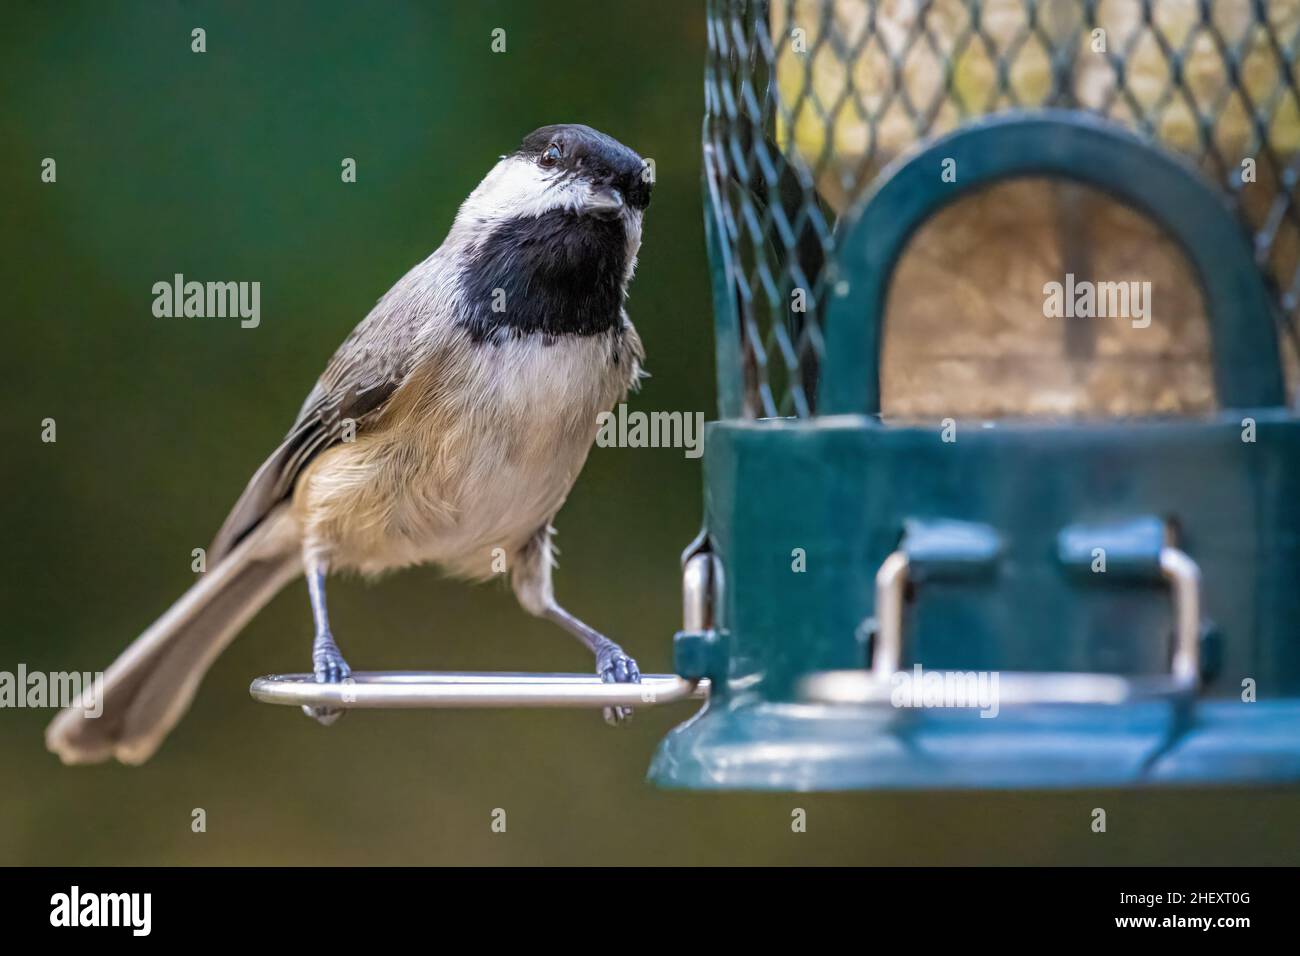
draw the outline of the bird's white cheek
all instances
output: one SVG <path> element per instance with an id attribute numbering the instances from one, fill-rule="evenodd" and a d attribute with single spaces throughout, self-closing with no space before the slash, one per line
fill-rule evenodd
<path id="1" fill-rule="evenodd" d="M 462 206 L 460 218 L 468 218 L 490 226 L 513 218 L 534 217 L 558 208 L 578 209 L 586 196 L 586 188 L 580 183 L 565 179 L 556 172 L 543 169 L 531 160 L 515 157 L 509 157 L 499 162 Z"/>

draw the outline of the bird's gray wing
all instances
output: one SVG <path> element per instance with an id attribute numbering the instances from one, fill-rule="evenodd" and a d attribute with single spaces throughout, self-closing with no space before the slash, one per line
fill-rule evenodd
<path id="1" fill-rule="evenodd" d="M 413 329 L 416 323 L 384 309 L 383 301 L 344 341 L 309 394 L 295 422 L 280 445 L 257 470 L 223 524 L 208 552 L 209 566 L 216 563 L 261 522 L 275 506 L 289 497 L 304 468 L 320 453 L 342 440 L 346 424 L 351 420 L 359 436 L 381 416 L 388 401 L 406 379 L 413 363 Z"/>

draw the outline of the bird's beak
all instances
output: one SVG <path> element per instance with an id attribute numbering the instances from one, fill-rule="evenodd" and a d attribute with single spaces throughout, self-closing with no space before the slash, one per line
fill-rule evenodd
<path id="1" fill-rule="evenodd" d="M 583 207 L 584 212 L 602 219 L 614 219 L 621 215 L 625 204 L 622 192 L 614 186 L 605 185 L 594 187 L 590 190 Z"/>

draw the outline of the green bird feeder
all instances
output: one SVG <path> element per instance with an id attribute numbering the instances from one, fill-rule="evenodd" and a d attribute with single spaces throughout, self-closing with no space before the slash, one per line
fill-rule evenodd
<path id="1" fill-rule="evenodd" d="M 904 23 L 890 5 L 832 0 L 775 4 L 715 0 L 710 5 L 704 148 L 706 231 L 712 274 L 720 418 L 705 433 L 703 533 L 685 554 L 687 623 L 674 642 L 677 675 L 710 684 L 707 705 L 661 742 L 648 777 L 670 788 L 792 790 L 1095 787 L 1195 784 L 1266 785 L 1300 780 L 1300 421 L 1288 403 L 1284 365 L 1294 334 L 1295 173 L 1285 127 L 1269 118 L 1246 40 L 1227 39 L 1217 101 L 1187 95 L 1205 36 L 1223 24 L 1194 22 L 1165 47 L 1168 90 L 1149 108 L 1123 85 L 1140 80 L 1146 47 L 1099 19 L 1095 4 L 1024 3 L 1024 24 L 981 25 L 982 2 L 923 5 Z M 948 222 L 927 288 L 988 279 L 968 272 L 980 249 L 958 208 L 1013 183 L 1048 184 L 1063 201 L 1046 220 L 1064 225 L 1057 276 L 1081 316 L 1053 315 L 1046 284 L 1018 296 L 1015 269 L 983 314 L 926 315 L 923 297 L 894 302 L 910 248 L 930 223 Z M 1143 253 L 1118 274 L 1098 263 L 1138 220 L 1157 227 L 1183 261 L 1204 314 L 1205 395 L 1138 348 L 1178 317 L 1162 309 L 1163 267 Z M 1078 382 L 1100 363 L 1131 362 L 1117 385 L 1048 413 L 1032 356 L 999 365 L 1005 317 L 1060 341 Z M 941 349 L 949 334 L 976 345 L 916 374 L 884 362 L 889 337 L 907 338 L 911 321 Z M 973 366 L 1005 405 L 996 415 L 966 414 L 983 399 L 916 415 L 932 391 L 953 397 Z M 1153 279 L 1149 310 L 1087 317 L 1084 277 L 1106 293 Z M 1133 6 L 1132 30 L 1160 37 L 1160 1 Z M 1249 102 L 1247 119 L 1215 138 L 1232 93 Z M 1192 148 L 1168 118 L 1176 101 L 1191 110 Z M 1126 207 L 1085 229 L 1087 201 Z M 992 61 L 986 89 L 977 85 L 971 50 Z M 1034 70 L 1017 65 L 1030 43 L 1043 52 Z M 1110 70 L 1111 96 L 1097 98 L 1096 72 Z M 894 405 L 885 400 L 885 379 L 905 383 Z M 1188 394 L 1169 405 L 1161 375 Z M 1096 30 L 1109 30 L 1109 47 L 1094 51 Z M 1266 37 L 1276 23 L 1250 22 Z"/>

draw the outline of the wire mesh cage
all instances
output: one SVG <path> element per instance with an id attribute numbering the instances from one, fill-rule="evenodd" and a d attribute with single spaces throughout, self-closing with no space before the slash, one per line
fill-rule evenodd
<path id="1" fill-rule="evenodd" d="M 724 416 L 755 418 L 816 415 L 816 385 L 825 354 L 823 317 L 843 224 L 890 163 L 951 130 L 990 114 L 1045 108 L 1077 109 L 1127 128 L 1187 161 L 1220 187 L 1254 246 L 1257 265 L 1270 284 L 1290 381 L 1294 383 L 1300 292 L 1300 211 L 1297 207 L 1300 90 L 1293 66 L 1300 39 L 1299 0 L 709 0 L 704 147 L 717 302 L 735 315 L 735 337 L 718 345 Z M 1183 256 L 1155 224 L 1084 186 L 1032 180 L 1005 184 L 944 211 L 917 236 L 894 277 L 882 371 L 882 411 L 901 417 L 937 414 L 1086 416 L 1209 412 L 1216 407 L 1201 294 Z M 1119 276 L 1150 281 L 1157 320 L 1138 334 L 1127 324 L 1044 322 L 1043 282 L 1067 276 L 1081 280 Z"/>

